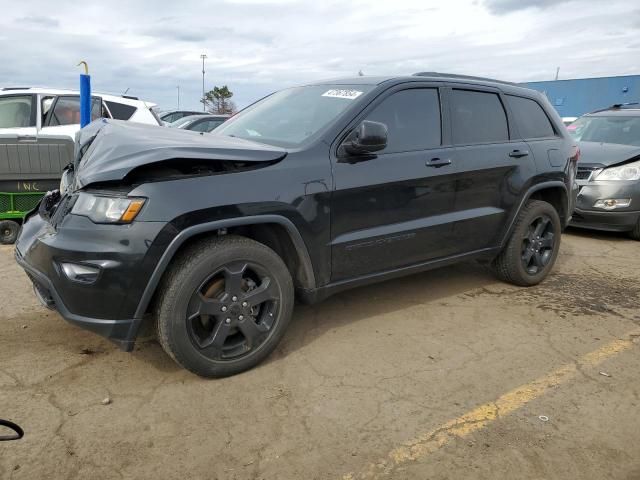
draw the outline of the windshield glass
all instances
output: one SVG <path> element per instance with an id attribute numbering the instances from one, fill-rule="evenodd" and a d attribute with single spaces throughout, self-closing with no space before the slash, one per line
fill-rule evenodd
<path id="1" fill-rule="evenodd" d="M 343 112 L 361 98 L 363 94 L 371 90 L 373 85 L 316 85 L 288 89 L 280 91 L 261 100 L 227 121 L 215 130 L 216 134 L 238 137 L 272 145 L 288 147 L 298 147 L 329 124 Z"/>
<path id="2" fill-rule="evenodd" d="M 32 99 L 30 95 L 26 95 L 24 96 L 9 96 L 0 98 L 0 128 L 17 128 L 33 126 L 31 111 Z"/>
<path id="3" fill-rule="evenodd" d="M 174 128 L 181 128 L 186 125 L 192 122 L 194 120 L 193 119 L 186 117 L 183 118 L 175 121 L 169 124 L 168 126 Z"/>
<path id="4" fill-rule="evenodd" d="M 638 146 L 640 146 L 640 116 L 636 117 L 628 116 L 595 116 L 593 117 L 582 117 L 577 120 L 567 127 L 567 129 L 574 139 L 580 141 L 599 142 Z"/>

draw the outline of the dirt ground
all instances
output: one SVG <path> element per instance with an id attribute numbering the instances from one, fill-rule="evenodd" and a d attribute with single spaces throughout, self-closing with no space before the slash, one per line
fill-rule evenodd
<path id="1" fill-rule="evenodd" d="M 0 443 L 0 479 L 346 479 L 369 478 L 412 479 L 640 479 L 640 244 L 620 235 L 569 231 L 563 238 L 562 250 L 552 276 L 538 288 L 522 289 L 500 283 L 478 264 L 465 264 L 345 292 L 315 306 L 298 306 L 290 329 L 279 349 L 267 362 L 252 371 L 224 380 L 204 380 L 178 368 L 152 339 L 141 342 L 132 354 L 121 352 L 109 342 L 64 322 L 58 315 L 39 306 L 22 271 L 14 264 L 12 247 L 0 247 L 0 417 L 18 422 L 27 433 L 21 441 Z"/>

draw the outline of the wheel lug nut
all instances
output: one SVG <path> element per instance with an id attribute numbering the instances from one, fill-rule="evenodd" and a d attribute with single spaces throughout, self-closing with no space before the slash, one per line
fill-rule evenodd
<path id="1" fill-rule="evenodd" d="M 232 301 L 235 301 L 233 302 L 237 301 L 238 297 L 237 299 L 237 296 L 233 296 L 232 299 Z"/>
<path id="2" fill-rule="evenodd" d="M 226 306 L 222 306 L 221 309 L 222 312 L 226 312 L 228 309 L 228 307 Z"/>
<path id="3" fill-rule="evenodd" d="M 249 304 L 245 301 L 246 302 L 242 302 L 242 306 L 245 307 L 249 306 L 247 305 Z"/>
<path id="4" fill-rule="evenodd" d="M 238 318 L 241 322 L 244 318 L 244 317 L 243 315 L 239 315 Z"/>
<path id="5" fill-rule="evenodd" d="M 228 324 L 232 321 L 231 320 L 230 318 L 226 318 L 225 321 L 226 324 Z"/>

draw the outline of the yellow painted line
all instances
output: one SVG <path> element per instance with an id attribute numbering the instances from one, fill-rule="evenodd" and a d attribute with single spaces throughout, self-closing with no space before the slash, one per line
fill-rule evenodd
<path id="1" fill-rule="evenodd" d="M 484 404 L 446 423 L 435 429 L 420 435 L 388 453 L 387 457 L 376 463 L 372 463 L 360 472 L 347 474 L 342 477 L 343 480 L 350 480 L 376 478 L 388 475 L 398 466 L 411 461 L 416 461 L 436 451 L 456 439 L 463 439 L 499 418 L 511 413 L 544 394 L 548 390 L 572 379 L 577 375 L 579 367 L 593 367 L 612 357 L 633 347 L 635 343 L 630 339 L 618 339 L 606 344 L 600 348 L 579 358 L 576 363 L 563 366 L 529 383 L 520 386 L 504 394 L 493 402 Z M 637 337 L 639 332 L 633 332 L 626 335 L 631 338 Z"/>

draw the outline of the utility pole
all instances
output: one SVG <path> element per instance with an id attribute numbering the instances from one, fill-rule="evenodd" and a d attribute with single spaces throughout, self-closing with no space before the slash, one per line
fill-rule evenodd
<path id="1" fill-rule="evenodd" d="M 207 112 L 206 111 L 205 92 L 205 59 L 207 58 L 207 54 L 201 54 L 200 56 L 202 59 L 202 91 L 203 111 Z"/>
<path id="2" fill-rule="evenodd" d="M 179 85 L 175 88 L 177 88 L 177 108 L 179 111 L 180 107 L 180 87 Z"/>
<path id="3" fill-rule="evenodd" d="M 558 66 L 556 71 L 555 80 L 557 81 L 559 77 L 559 75 L 560 67 Z"/>

